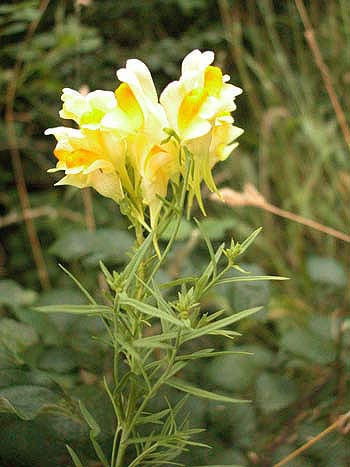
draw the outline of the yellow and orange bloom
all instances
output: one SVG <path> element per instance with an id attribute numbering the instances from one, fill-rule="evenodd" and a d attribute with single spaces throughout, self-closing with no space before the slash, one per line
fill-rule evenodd
<path id="1" fill-rule="evenodd" d="M 189 182 L 189 204 L 195 196 L 203 212 L 204 212 L 200 191 L 202 180 L 212 192 L 216 190 L 211 171 L 216 162 L 226 159 L 237 145 L 235 141 L 243 131 L 233 125 L 233 119 L 230 113 L 236 109 L 234 100 L 243 90 L 226 82 L 231 78 L 227 75 L 223 75 L 220 68 L 212 65 L 214 54 L 210 51 L 202 52 L 194 50 L 184 58 L 182 65 L 182 73 L 180 79 L 169 84 L 164 90 L 160 97 L 160 101 L 166 112 L 170 125 L 174 129 L 182 144 L 188 148 L 193 156 L 193 170 Z"/>
<path id="2" fill-rule="evenodd" d="M 46 130 L 45 135 L 55 135 L 57 143 L 54 154 L 58 161 L 56 167 L 49 170 L 52 172 L 63 170 L 66 175 L 55 185 L 72 185 L 80 188 L 91 187 L 104 196 L 109 197 L 118 203 L 123 197 L 123 188 L 118 171 L 122 158 L 123 148 L 119 147 L 117 140 L 113 146 L 113 152 L 110 151 L 103 137 L 99 131 L 91 130 L 84 130 L 61 127 Z M 119 148 L 119 157 L 117 156 Z"/>
<path id="3" fill-rule="evenodd" d="M 203 180 L 212 192 L 216 189 L 212 176 L 212 168 L 219 161 L 226 159 L 237 145 L 236 140 L 243 130 L 233 126 L 232 112 L 236 108 L 234 98 L 241 93 L 241 89 L 227 83 L 230 77 L 222 74 L 220 68 L 212 65 L 214 52 L 194 50 L 183 59 L 181 79 L 168 85 L 161 94 L 159 102 L 151 74 L 145 64 L 139 60 L 127 60 L 126 67 L 117 71 L 117 76 L 121 83 L 115 91 L 94 91 L 85 95 L 68 88 L 63 89 L 61 117 L 73 120 L 80 129 L 60 127 L 47 130 L 45 134 L 53 134 L 58 141 L 54 153 L 58 161 L 54 171 L 64 170 L 65 175 L 57 184 L 68 184 L 82 188 L 90 186 L 103 195 L 119 203 L 126 197 L 139 212 L 140 218 L 143 222 L 143 212 L 145 205 L 149 210 L 151 225 L 155 226 L 162 207 L 161 199 L 167 196 L 169 181 L 176 181 L 184 175 L 183 146 L 193 154 L 193 166 L 188 182 L 189 204 L 195 196 L 204 212 L 199 189 Z M 167 138 L 170 129 L 177 138 Z"/>
<path id="4" fill-rule="evenodd" d="M 234 101 L 235 97 L 243 92 L 240 88 L 227 83 L 229 76 L 222 74 L 220 68 L 211 65 L 214 59 L 214 53 L 210 51 L 202 52 L 194 50 L 184 58 L 182 65 L 182 74 L 179 80 L 171 83 L 165 88 L 160 97 L 160 101 L 166 112 L 171 127 L 184 142 L 202 136 L 210 131 L 215 122 L 233 123 L 230 113 L 236 108 Z"/>

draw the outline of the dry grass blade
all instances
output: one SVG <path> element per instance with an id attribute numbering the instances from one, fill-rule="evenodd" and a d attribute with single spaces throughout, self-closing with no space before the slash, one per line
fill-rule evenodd
<path id="1" fill-rule="evenodd" d="M 21 157 L 18 148 L 15 126 L 14 105 L 16 94 L 18 80 L 22 69 L 23 57 L 23 53 L 38 26 L 41 19 L 49 4 L 49 0 L 42 0 L 39 7 L 40 15 L 32 21 L 28 28 L 26 36 L 22 46 L 17 56 L 13 71 L 13 75 L 6 90 L 6 104 L 5 113 L 6 131 L 14 174 L 17 189 L 29 239 L 40 282 L 42 288 L 49 288 L 50 284 L 49 277 L 41 247 L 38 235 L 32 218 L 27 214 L 30 210 L 30 202 L 25 180 Z"/>
<path id="2" fill-rule="evenodd" d="M 90 231 L 95 231 L 96 229 L 96 223 L 93 210 L 93 206 L 91 192 L 89 188 L 86 188 L 82 190 L 82 194 L 85 213 L 85 220 L 87 228 Z"/>
<path id="3" fill-rule="evenodd" d="M 297 449 L 291 453 L 279 462 L 271 467 L 281 467 L 285 465 L 298 456 L 303 452 L 309 448 L 325 436 L 333 431 L 338 428 L 345 434 L 349 428 L 350 416 L 350 411 L 345 414 L 341 416 L 332 424 L 316 436 L 311 439 L 302 446 Z"/>
<path id="4" fill-rule="evenodd" d="M 212 194 L 211 199 L 220 202 L 224 202 L 231 207 L 244 206 L 255 206 L 279 216 L 309 227 L 346 242 L 350 243 L 350 235 L 344 233 L 337 230 L 301 216 L 280 208 L 269 203 L 266 200 L 257 190 L 252 184 L 246 184 L 243 192 L 238 192 L 228 188 L 223 189 L 219 191 L 220 195 Z"/>
<path id="5" fill-rule="evenodd" d="M 242 45 L 242 34 L 241 21 L 240 17 L 241 13 L 238 7 L 232 8 L 227 0 L 218 0 L 218 3 L 221 20 L 226 38 L 232 58 L 238 69 L 242 81 L 242 85 L 245 90 L 250 107 L 258 119 L 261 116 L 263 111 L 260 100 L 257 94 L 256 89 L 243 58 L 245 51 Z"/>
<path id="6" fill-rule="evenodd" d="M 303 0 L 295 0 L 296 5 L 303 23 L 305 30 L 305 36 L 314 58 L 316 64 L 321 73 L 324 84 L 330 99 L 347 146 L 350 147 L 350 130 L 346 120 L 344 112 L 341 106 L 333 85 L 329 69 L 324 61 L 310 21 L 309 16 L 305 7 Z"/>
<path id="7" fill-rule="evenodd" d="M 73 222 L 82 223 L 84 222 L 84 218 L 81 214 L 68 209 L 63 209 L 57 210 L 50 206 L 41 206 L 43 207 L 29 209 L 21 212 L 23 213 L 16 212 L 18 211 L 11 212 L 5 216 L 0 216 L 0 229 L 7 227 L 14 224 L 20 223 L 28 218 L 33 219 L 44 217 L 48 217 L 54 219 L 61 217 L 65 218 Z"/>

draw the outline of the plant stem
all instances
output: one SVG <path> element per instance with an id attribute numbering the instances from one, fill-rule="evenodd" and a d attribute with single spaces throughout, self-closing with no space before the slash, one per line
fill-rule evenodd
<path id="1" fill-rule="evenodd" d="M 124 458 L 126 448 L 126 444 L 124 442 L 124 436 L 123 436 L 125 432 L 123 431 L 122 430 L 122 435 L 120 441 L 118 449 L 117 459 L 116 460 L 115 467 L 122 467 L 122 463 Z M 114 467 L 113 464 L 112 467 Z"/>
<path id="2" fill-rule="evenodd" d="M 120 429 L 121 433 L 116 459 L 114 463 L 115 456 L 117 433 L 115 435 L 114 441 L 111 467 L 122 467 L 127 447 L 127 441 L 134 428 L 136 423 L 149 401 L 164 383 L 175 361 L 179 345 L 180 331 L 176 341 L 175 346 L 171 355 L 166 369 L 161 378 L 151 387 L 134 414 L 134 410 L 136 403 L 136 389 L 134 380 L 131 380 L 127 408 L 125 414 L 125 418 Z M 165 260 L 176 238 L 180 225 L 183 213 L 185 203 L 188 181 L 192 166 L 192 159 L 187 156 L 185 174 L 179 202 L 177 206 L 177 221 L 169 241 L 158 262 L 145 282 L 148 285 Z M 134 293 L 138 300 L 142 299 L 145 287 L 142 284 L 145 272 L 144 265 L 142 261 L 138 269 L 137 275 L 141 280 L 136 282 Z M 135 318 L 133 324 L 133 338 L 139 338 L 142 333 L 142 327 L 140 321 L 141 317 L 139 313 Z M 137 246 L 140 247 L 144 240 L 142 225 L 136 224 L 135 230 Z M 133 362 L 131 362 L 131 372 L 133 369 Z M 115 359 L 120 355 L 115 353 Z M 116 365 L 114 365 L 114 371 L 116 371 Z M 117 352 L 116 346 L 114 351 Z M 166 227 L 166 222 L 163 227 Z M 159 228 L 160 232 L 163 229 Z"/>
<path id="3" fill-rule="evenodd" d="M 128 437 L 133 429 L 136 422 L 138 418 L 147 405 L 149 401 L 153 396 L 158 389 L 163 385 L 175 361 L 176 357 L 180 344 L 181 330 L 179 330 L 176 340 L 176 342 L 173 350 L 166 369 L 163 374 L 154 385 L 153 387 L 145 397 L 136 412 L 132 419 L 128 428 L 126 431 L 126 438 Z M 118 465 L 115 467 L 119 467 Z"/>
<path id="4" fill-rule="evenodd" d="M 127 441 L 134 428 L 137 421 L 150 400 L 158 390 L 164 383 L 175 361 L 180 342 L 180 337 L 181 331 L 179 331 L 174 348 L 166 369 L 162 376 L 155 384 L 144 398 L 134 415 L 133 412 L 135 405 L 135 385 L 132 381 L 126 414 L 126 418 L 119 445 L 117 458 L 115 466 L 112 463 L 112 467 L 122 467 L 127 445 Z M 134 465 L 134 460 L 131 465 Z"/>
<path id="5" fill-rule="evenodd" d="M 189 176 L 192 168 L 192 158 L 187 157 L 185 175 L 181 193 L 179 205 L 177 211 L 177 219 L 176 224 L 169 241 L 158 262 L 153 270 L 150 275 L 146 283 L 149 284 L 165 260 L 175 240 L 179 230 L 182 218 L 185 202 L 187 188 Z"/>
<path id="6" fill-rule="evenodd" d="M 118 432 L 115 433 L 113 448 L 111 467 L 122 467 L 127 446 L 126 441 L 129 435 L 130 431 L 128 428 L 133 415 L 134 408 L 136 403 L 136 389 L 134 380 L 131 379 L 129 396 L 125 413 L 125 418 L 120 429 L 121 433 L 116 460 L 114 463 L 116 444 Z M 139 338 L 142 332 L 141 317 L 139 312 L 133 321 L 132 332 L 134 338 Z M 138 249 L 142 245 L 144 238 L 142 225 L 138 223 L 135 226 L 136 241 Z M 137 281 L 134 292 L 135 296 L 140 300 L 143 294 L 143 286 L 141 281 Z M 119 357 L 119 353 L 117 343 L 115 343 L 114 366 L 115 377 L 118 370 L 117 365 Z M 143 278 L 144 274 L 144 264 L 142 261 L 138 268 L 137 276 Z M 131 371 L 133 371 L 134 363 L 133 358 L 131 362 Z M 115 322 L 115 326 L 117 326 L 118 322 Z M 114 384 L 117 384 L 116 379 Z"/>

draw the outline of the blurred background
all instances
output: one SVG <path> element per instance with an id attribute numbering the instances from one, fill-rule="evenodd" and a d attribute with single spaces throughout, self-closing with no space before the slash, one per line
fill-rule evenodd
<path id="1" fill-rule="evenodd" d="M 110 448 L 114 420 L 99 380 L 110 373 L 110 353 L 101 341 L 89 339 L 91 335 L 103 337 L 104 330 L 99 320 L 61 315 L 37 315 L 30 306 L 85 302 L 79 290 L 57 264 L 62 263 L 93 293 L 101 298 L 102 283 L 96 284 L 99 259 L 118 270 L 126 260 L 134 239 L 113 202 L 92 192 L 54 186 L 55 176 L 45 172 L 54 165 L 53 140 L 42 135 L 46 128 L 61 125 L 58 115 L 62 88 L 115 90 L 118 83 L 114 72 L 129 58 L 140 58 L 150 67 L 159 92 L 169 80 L 178 79 L 180 60 L 193 48 L 216 51 L 216 63 L 231 75 L 231 82 L 245 90 L 237 100 L 236 124 L 246 130 L 231 158 L 214 169 L 218 186 L 245 193 L 244 200 L 234 192 L 226 206 L 211 200 L 205 191 L 208 215 L 203 224 L 215 245 L 233 238 L 240 241 L 260 225 L 263 231 L 244 257 L 243 267 L 253 273 L 289 276 L 289 282 L 228 285 L 208 296 L 202 307 L 210 311 L 223 307 L 231 312 L 263 304 L 263 311 L 239 325 L 243 335 L 235 344 L 236 348 L 252 352 L 252 356 L 226 356 L 193 367 L 184 377 L 208 388 L 253 401 L 248 405 L 225 405 L 194 399 L 188 402 L 192 425 L 208 429 L 198 440 L 212 445 L 210 450 L 195 448 L 182 457 L 185 466 L 207 464 L 269 467 L 333 423 L 350 405 L 350 319 L 349 312 L 350 100 L 350 0 L 284 0 L 78 0 L 2 0 L 0 7 L 0 103 L 1 107 L 0 138 L 0 466 L 5 467 L 56 467 L 72 464 L 63 444 L 71 444 L 91 467 L 100 465 L 89 447 L 88 432 L 76 409 L 76 401 L 81 398 L 106 428 L 102 436 L 106 451 Z M 334 430 L 288 464 L 292 467 L 350 467 L 350 435 L 344 427 Z M 206 249 L 191 223 L 183 222 L 176 250 L 161 273 L 171 277 L 198 271 L 207 260 Z M 166 404 L 163 396 L 154 401 L 155 408 Z M 169 398 L 179 397 L 175 390 L 166 393 Z"/>

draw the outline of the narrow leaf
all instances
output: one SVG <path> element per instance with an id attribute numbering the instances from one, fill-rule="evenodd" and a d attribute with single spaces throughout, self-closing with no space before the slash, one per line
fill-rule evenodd
<path id="1" fill-rule="evenodd" d="M 126 279 L 126 283 L 125 285 L 126 289 L 130 284 L 134 277 L 148 249 L 152 243 L 154 235 L 152 231 L 147 237 L 142 244 L 138 249 L 124 270 L 123 274 Z"/>
<path id="2" fill-rule="evenodd" d="M 84 467 L 78 456 L 74 450 L 68 445 L 66 443 L 66 447 L 71 457 L 73 462 L 74 462 L 75 467 Z"/>
<path id="3" fill-rule="evenodd" d="M 161 411 L 155 414 L 152 414 L 141 416 L 137 419 L 137 424 L 145 424 L 147 423 L 162 424 L 161 419 L 168 415 L 171 409 L 168 408 Z"/>
<path id="4" fill-rule="evenodd" d="M 240 255 L 244 253 L 254 241 L 255 239 L 260 233 L 262 229 L 262 227 L 261 227 L 257 229 L 250 234 L 247 239 L 242 242 L 240 251 Z"/>
<path id="5" fill-rule="evenodd" d="M 137 347 L 145 347 L 150 348 L 148 347 L 157 348 L 164 341 L 170 340 L 176 338 L 176 337 L 178 333 L 175 331 L 172 332 L 164 333 L 138 339 L 134 341 L 134 345 Z"/>
<path id="6" fill-rule="evenodd" d="M 49 305 L 45 306 L 33 307 L 35 311 L 47 313 L 57 313 L 61 312 L 73 314 L 78 314 L 99 315 L 109 313 L 112 311 L 110 307 L 103 305 L 67 305 L 64 304 L 60 305 Z"/>
<path id="7" fill-rule="evenodd" d="M 93 437 L 97 437 L 100 433 L 101 431 L 100 427 L 92 415 L 81 400 L 79 400 L 79 407 L 84 418 L 87 423 L 91 429 L 93 433 Z"/>
<path id="8" fill-rule="evenodd" d="M 113 280 L 113 277 L 111 273 L 110 273 L 108 269 L 105 265 L 101 259 L 99 262 L 99 263 L 101 270 L 103 273 L 107 281 L 111 282 L 112 284 Z"/>
<path id="9" fill-rule="evenodd" d="M 91 429 L 90 434 L 90 439 L 97 455 L 104 467 L 109 467 L 109 463 L 101 447 L 96 439 L 101 432 L 100 426 L 81 400 L 79 400 L 79 406 L 82 414 L 85 420 Z"/>
<path id="10" fill-rule="evenodd" d="M 101 447 L 98 443 L 95 438 L 92 434 L 92 432 L 90 432 L 90 438 L 96 453 L 101 462 L 104 467 L 110 467 L 110 465 Z"/>
<path id="11" fill-rule="evenodd" d="M 87 290 L 78 280 L 76 277 L 61 264 L 59 264 L 59 266 L 72 280 L 78 287 L 87 298 L 90 303 L 95 304 L 97 303 Z"/>
<path id="12" fill-rule="evenodd" d="M 178 440 L 187 444 L 192 443 L 186 439 L 186 438 L 195 434 L 202 432 L 206 430 L 200 429 L 190 429 L 188 430 L 174 433 L 173 435 L 165 434 L 152 435 L 148 436 L 131 438 L 128 439 L 127 444 L 151 443 L 156 442 L 160 445 L 167 446 L 170 442 Z"/>
<path id="13" fill-rule="evenodd" d="M 172 368 L 169 372 L 167 376 L 170 377 L 171 377 L 182 370 L 186 365 L 187 367 L 187 362 L 179 361 L 175 363 Z"/>
<path id="14" fill-rule="evenodd" d="M 188 276 L 164 283 L 160 285 L 160 289 L 162 289 L 171 288 L 176 286 L 181 285 L 184 283 L 191 282 L 196 282 L 194 281 L 198 278 L 194 277 Z"/>
<path id="15" fill-rule="evenodd" d="M 234 277 L 230 277 L 222 279 L 216 282 L 215 286 L 221 284 L 231 283 L 238 282 L 259 281 L 273 280 L 280 281 L 289 280 L 289 278 L 278 276 L 238 276 Z"/>
<path id="16" fill-rule="evenodd" d="M 131 306 L 135 308 L 141 312 L 151 317 L 155 317 L 166 320 L 180 327 L 184 327 L 184 323 L 171 314 L 160 309 L 150 305 L 128 297 L 124 292 L 120 296 L 120 304 L 125 306 Z"/>
<path id="17" fill-rule="evenodd" d="M 217 250 L 215 254 L 215 264 L 219 264 L 218 263 L 221 257 L 225 247 L 225 243 L 222 243 Z M 210 277 L 210 276 L 213 272 L 213 264 L 214 263 L 210 262 L 205 270 L 202 274 L 202 276 Z"/>
<path id="18" fill-rule="evenodd" d="M 193 360 L 201 358 L 209 358 L 218 356 L 231 355 L 254 355 L 250 352 L 238 351 L 233 350 L 223 351 L 213 351 L 213 349 L 205 349 L 200 351 L 199 351 L 192 354 L 185 355 L 181 355 L 177 357 L 177 360 Z"/>
<path id="19" fill-rule="evenodd" d="M 197 338 L 206 335 L 213 334 L 214 332 L 227 327 L 228 326 L 257 312 L 263 308 L 261 307 L 257 307 L 242 311 L 222 319 L 209 324 L 200 328 L 185 332 L 183 336 L 183 342 Z"/>
<path id="20" fill-rule="evenodd" d="M 192 395 L 199 397 L 217 401 L 232 403 L 247 403 L 251 401 L 245 400 L 232 398 L 227 396 L 218 394 L 208 391 L 199 388 L 177 378 L 172 378 L 164 383 L 174 388 Z"/>

